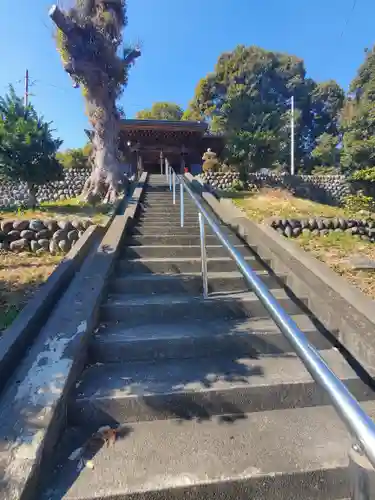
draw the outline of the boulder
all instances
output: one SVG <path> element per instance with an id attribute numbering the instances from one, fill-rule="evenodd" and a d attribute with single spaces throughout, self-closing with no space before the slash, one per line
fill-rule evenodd
<path id="1" fill-rule="evenodd" d="M 60 249 L 57 241 L 56 241 L 52 239 L 49 243 L 49 249 L 50 253 L 54 255 L 54 254 L 58 253 Z"/>
<path id="2" fill-rule="evenodd" d="M 17 230 L 12 230 L 7 234 L 9 241 L 15 241 L 20 239 L 21 237 L 21 232 Z"/>
<path id="3" fill-rule="evenodd" d="M 37 219 L 34 219 L 29 222 L 29 229 L 35 231 L 35 232 L 39 232 L 46 229 L 42 221 Z"/>
<path id="4" fill-rule="evenodd" d="M 37 241 L 41 248 L 45 250 L 49 250 L 49 245 L 50 243 L 48 239 L 45 239 L 41 238 L 43 239 L 38 239 L 38 241 Z"/>
<path id="5" fill-rule="evenodd" d="M 68 241 L 72 242 L 73 241 L 77 241 L 79 237 L 79 232 L 75 229 L 68 232 L 67 237 Z"/>
<path id="6" fill-rule="evenodd" d="M 65 230 L 59 229 L 56 231 L 55 231 L 52 237 L 52 239 L 58 242 L 66 238 L 67 237 L 67 233 Z"/>
<path id="7" fill-rule="evenodd" d="M 0 226 L 1 230 L 5 233 L 8 233 L 13 230 L 13 221 L 7 220 L 2 220 Z"/>
<path id="8" fill-rule="evenodd" d="M 42 239 L 49 239 L 51 234 L 49 230 L 48 229 L 44 229 L 36 233 L 36 238 L 37 240 Z"/>
<path id="9" fill-rule="evenodd" d="M 69 220 L 61 220 L 60 222 L 59 220 L 57 224 L 60 229 L 66 232 L 68 232 L 74 228 Z"/>
<path id="10" fill-rule="evenodd" d="M 13 224 L 13 229 L 21 232 L 22 231 L 28 229 L 29 225 L 29 221 L 27 220 L 21 220 L 17 221 L 14 221 Z"/>
<path id="11" fill-rule="evenodd" d="M 30 240 L 30 247 L 32 252 L 38 252 L 36 251 L 42 248 L 40 244 L 36 240 L 32 240 L 31 242 Z"/>
<path id="12" fill-rule="evenodd" d="M 68 240 L 67 239 L 63 239 L 58 242 L 58 245 L 61 251 L 65 253 L 66 253 L 70 250 L 71 246 L 71 242 Z"/>
<path id="13" fill-rule="evenodd" d="M 26 239 L 30 241 L 36 238 L 36 234 L 34 231 L 27 229 L 22 231 L 21 230 L 20 237 Z"/>
<path id="14" fill-rule="evenodd" d="M 58 225 L 56 220 L 47 220 L 43 222 L 45 226 L 51 233 L 53 233 L 59 229 Z"/>
<path id="15" fill-rule="evenodd" d="M 11 251 L 18 252 L 22 251 L 29 250 L 29 242 L 27 239 L 23 238 L 16 240 L 11 242 L 9 247 Z"/>

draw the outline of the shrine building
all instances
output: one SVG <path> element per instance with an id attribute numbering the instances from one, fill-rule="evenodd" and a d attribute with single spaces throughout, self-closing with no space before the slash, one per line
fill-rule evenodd
<path id="1" fill-rule="evenodd" d="M 202 166 L 202 157 L 205 151 L 209 148 L 219 156 L 224 146 L 223 136 L 209 133 L 208 124 L 204 122 L 185 121 L 149 120 L 126 119 L 121 121 L 120 142 L 120 148 L 133 170 L 138 169 L 154 173 L 159 173 L 164 171 L 166 161 L 175 168 L 183 171 L 186 166 L 194 175 L 200 173 Z"/>

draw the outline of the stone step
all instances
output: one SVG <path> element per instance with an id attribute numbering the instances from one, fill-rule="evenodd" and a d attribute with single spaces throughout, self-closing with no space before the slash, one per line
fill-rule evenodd
<path id="1" fill-rule="evenodd" d="M 201 271 L 201 258 L 152 258 L 147 259 L 132 259 L 134 260 L 122 259 L 117 262 L 117 269 L 124 273 L 150 273 L 173 274 L 196 273 Z M 207 261 L 208 272 L 230 272 L 238 270 L 236 263 L 231 257 L 220 257 L 218 258 L 208 258 Z M 249 266 L 254 270 L 264 270 L 263 264 L 253 256 L 245 258 Z"/>
<path id="2" fill-rule="evenodd" d="M 168 205 L 159 205 L 155 206 L 142 204 L 139 213 L 143 215 L 152 214 L 160 215 L 162 216 L 166 214 L 170 214 L 179 215 L 180 213 L 180 206 Z M 198 217 L 197 216 L 199 210 L 194 206 L 184 206 L 184 214 Z"/>
<path id="3" fill-rule="evenodd" d="M 138 274 L 121 274 L 117 271 L 114 276 L 109 282 L 109 293 L 127 293 L 147 295 L 158 294 L 176 294 L 187 293 L 197 295 L 202 294 L 202 277 L 200 272 L 185 275 L 177 274 L 150 274 L 146 273 Z M 249 286 L 243 277 L 240 272 L 216 273 L 209 273 L 208 280 L 209 292 L 240 291 L 248 290 Z M 265 271 L 256 271 L 258 276 L 268 288 L 273 289 L 282 287 L 276 278 Z M 278 279 L 284 279 L 282 276 Z"/>
<path id="4" fill-rule="evenodd" d="M 144 236 L 128 236 L 123 243 L 129 246 L 170 245 L 192 246 L 196 245 L 200 245 L 200 235 L 181 235 L 177 236 L 173 235 L 169 235 L 159 236 L 160 235 Z M 212 235 L 206 235 L 206 245 L 217 245 L 219 241 L 217 237 L 211 234 Z M 234 246 L 242 242 L 234 235 L 227 237 Z M 256 247 L 250 246 L 251 249 Z"/>
<path id="5" fill-rule="evenodd" d="M 180 218 L 180 213 L 163 213 L 165 214 L 151 212 L 150 213 L 142 214 L 137 218 L 137 222 L 141 223 L 148 222 L 156 223 L 159 221 L 163 223 L 166 221 L 173 222 L 179 224 L 181 219 Z M 196 223 L 198 220 L 198 213 L 190 213 L 184 215 L 184 220 L 187 224 Z"/>
<path id="6" fill-rule="evenodd" d="M 291 352 L 291 346 L 271 319 L 246 319 L 241 321 L 235 320 L 225 322 L 218 320 L 204 322 L 200 321 L 186 323 L 145 325 L 132 328 L 128 327 L 126 322 L 115 324 L 102 324 L 94 336 L 90 348 L 90 359 L 95 362 L 108 363 L 127 361 L 162 359 L 209 357 L 224 353 L 228 356 L 240 356 L 245 357 L 259 355 L 276 355 Z M 332 347 L 329 341 L 315 326 L 306 315 L 293 316 L 294 320 L 310 342 L 319 350 L 328 349 Z"/>
<path id="7" fill-rule="evenodd" d="M 349 434 L 332 407 L 325 407 L 291 409 L 276 411 L 266 411 L 229 418 L 220 417 L 146 422 L 126 424 L 119 429 L 119 437 L 114 446 L 101 446 L 93 456 L 94 471 L 87 466 L 77 473 L 77 461 L 67 459 L 77 448 L 83 445 L 87 436 L 81 428 L 72 428 L 65 435 L 60 450 L 60 460 L 50 478 L 50 486 L 41 500 L 77 500 L 120 499 L 127 500 L 146 499 L 151 500 L 170 499 L 209 500 L 336 500 L 350 497 L 350 489 L 348 467 L 348 452 L 352 443 Z M 364 409 L 375 418 L 375 403 L 364 403 Z"/>
<path id="8" fill-rule="evenodd" d="M 173 245 L 162 245 L 158 245 L 142 246 L 125 246 L 122 251 L 122 258 L 134 259 L 145 258 L 164 258 L 168 259 L 172 257 L 175 258 L 199 258 L 201 255 L 201 249 L 200 245 L 191 246 Z M 207 257 L 226 257 L 229 255 L 228 250 L 219 244 L 220 245 L 206 245 L 206 249 Z M 244 256 L 252 256 L 253 254 L 247 246 L 243 245 L 236 245 L 235 247 L 240 254 Z"/>
<path id="9" fill-rule="evenodd" d="M 87 368 L 84 372 L 69 407 L 68 419 L 72 425 L 93 426 L 97 428 L 101 426 L 150 420 L 176 418 L 182 419 L 199 418 L 209 418 L 214 415 L 242 415 L 246 413 L 324 405 L 330 404 L 327 395 L 316 384 L 297 356 L 291 354 L 275 357 L 262 357 L 255 359 L 250 357 L 234 358 L 224 355 L 219 357 L 180 359 L 110 364 L 98 364 Z M 326 362 L 337 376 L 342 380 L 357 399 L 363 401 L 374 399 L 374 392 L 355 373 L 339 352 L 332 349 L 327 351 L 320 351 Z"/>
<path id="10" fill-rule="evenodd" d="M 253 292 L 244 293 L 222 293 L 212 294 L 206 299 L 201 296 L 196 297 L 188 295 L 174 295 L 164 294 L 159 296 L 125 295 L 110 295 L 101 308 L 101 317 L 103 321 L 126 321 L 129 326 L 136 326 L 149 323 L 172 323 L 179 321 L 187 323 L 194 320 L 207 321 L 217 319 L 241 319 L 249 317 L 269 317 L 268 312 Z M 272 293 L 283 309 L 289 314 L 301 314 L 301 307 L 287 295 L 285 291 L 275 289 Z"/>
<path id="11" fill-rule="evenodd" d="M 143 235 L 147 236 L 152 235 L 160 235 L 161 237 L 165 235 L 172 235 L 176 236 L 187 235 L 199 235 L 199 225 L 186 225 L 182 228 L 177 225 L 163 225 L 159 223 L 158 225 L 138 225 L 132 228 L 131 234 L 136 235 Z M 213 234 L 211 229 L 207 227 L 206 232 L 208 234 Z"/>

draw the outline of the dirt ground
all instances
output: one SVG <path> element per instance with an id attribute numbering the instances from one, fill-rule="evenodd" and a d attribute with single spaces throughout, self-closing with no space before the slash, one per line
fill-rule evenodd
<path id="1" fill-rule="evenodd" d="M 375 261 L 375 244 L 344 233 L 333 233 L 322 237 L 307 237 L 303 235 L 293 240 L 297 243 L 306 251 L 311 252 L 314 256 L 328 265 L 337 273 L 346 278 L 348 282 L 362 290 L 368 296 L 375 299 L 375 271 L 361 271 L 352 269 L 351 258 L 356 255 L 366 257 Z M 272 217 L 300 219 L 313 216 L 333 217 L 337 216 L 350 217 L 354 216 L 343 209 L 329 206 L 294 197 L 282 190 L 264 189 L 258 193 L 242 199 L 235 199 L 236 205 L 245 211 L 249 218 L 258 222 L 265 223 Z"/>
<path id="2" fill-rule="evenodd" d="M 3 330 L 10 325 L 25 304 L 35 292 L 45 281 L 62 259 L 62 255 L 55 255 L 45 254 L 37 256 L 33 254 L 17 254 L 4 252 L 0 252 L 0 335 Z"/>

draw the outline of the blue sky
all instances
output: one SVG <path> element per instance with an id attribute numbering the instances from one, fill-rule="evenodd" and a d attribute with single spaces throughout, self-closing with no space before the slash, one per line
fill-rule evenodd
<path id="1" fill-rule="evenodd" d="M 212 70 L 219 55 L 234 48 L 237 44 L 258 45 L 267 49 L 290 52 L 304 59 L 309 76 L 317 80 L 336 79 L 346 90 L 364 56 L 364 48 L 375 44 L 375 0 L 358 0 L 352 13 L 353 0 L 128 0 L 128 14 L 129 22 L 124 38 L 133 42 L 140 40 L 143 46 L 143 55 L 131 72 L 129 84 L 121 103 L 128 117 L 133 117 L 137 110 L 150 106 L 155 101 L 163 100 L 174 101 L 186 108 L 198 80 Z M 88 125 L 80 92 L 72 88 L 70 80 L 63 70 L 55 46 L 52 27 L 48 17 L 48 10 L 52 2 L 45 0 L 0 0 L 0 94 L 6 92 L 8 83 L 13 83 L 18 91 L 22 94 L 25 69 L 29 69 L 31 79 L 36 82 L 30 91 L 35 94 L 31 99 L 37 110 L 47 119 L 53 121 L 58 134 L 64 141 L 64 147 L 79 147 L 85 143 L 84 127 Z M 66 5 L 73 0 L 59 0 L 59 4 Z"/>

